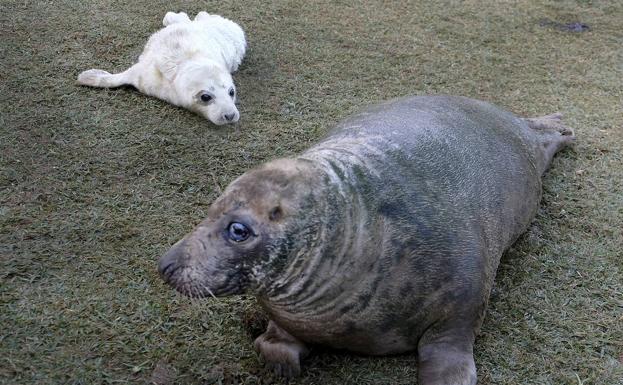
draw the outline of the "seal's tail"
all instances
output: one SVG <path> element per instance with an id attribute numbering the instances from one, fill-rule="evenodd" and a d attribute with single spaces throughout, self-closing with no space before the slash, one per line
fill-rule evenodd
<path id="1" fill-rule="evenodd" d="M 534 118 L 528 118 L 524 119 L 528 125 L 536 134 L 543 147 L 545 162 L 542 173 L 548 168 L 554 155 L 563 148 L 571 144 L 575 141 L 576 137 L 573 130 L 562 123 L 562 114 L 557 112 L 552 114 Z"/>

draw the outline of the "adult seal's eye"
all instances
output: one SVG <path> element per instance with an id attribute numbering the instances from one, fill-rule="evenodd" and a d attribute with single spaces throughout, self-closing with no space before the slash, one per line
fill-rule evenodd
<path id="1" fill-rule="evenodd" d="M 213 96 L 209 94 L 205 93 L 204 93 L 200 95 L 200 98 L 202 102 L 206 103 L 210 102 L 213 98 Z"/>
<path id="2" fill-rule="evenodd" d="M 251 234 L 250 229 L 245 225 L 241 223 L 237 222 L 231 222 L 228 227 L 228 235 L 230 239 L 235 242 L 242 242 L 248 239 Z"/>

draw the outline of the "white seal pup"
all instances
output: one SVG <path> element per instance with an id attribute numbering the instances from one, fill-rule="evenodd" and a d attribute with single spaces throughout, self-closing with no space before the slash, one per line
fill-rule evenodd
<path id="1" fill-rule="evenodd" d="M 300 372 L 299 360 L 307 353 L 306 344 L 321 344 L 371 355 L 391 354 L 418 350 L 420 385 L 474 385 L 477 378 L 473 355 L 473 343 L 482 321 L 500 257 L 528 226 L 537 211 L 541 195 L 541 178 L 556 152 L 574 140 L 573 132 L 561 124 L 559 114 L 525 120 L 490 104 L 462 97 L 435 96 L 398 99 L 368 109 L 340 123 L 325 139 L 297 157 L 272 161 L 238 177 L 212 205 L 205 220 L 161 257 L 158 267 L 163 279 L 179 291 L 191 296 L 230 295 L 247 291 L 255 294 L 270 318 L 267 331 L 254 342 L 267 364 L 286 377 Z"/>
<path id="2" fill-rule="evenodd" d="M 122 73 L 112 74 L 96 68 L 82 72 L 78 77 L 78 83 L 87 86 L 112 88 L 124 85 L 132 85 L 142 93 L 162 99 L 173 104 L 196 112 L 218 125 L 237 122 L 240 115 L 235 103 L 236 99 L 236 89 L 231 74 L 236 71 L 244 56 L 246 48 L 246 42 L 244 33 L 240 26 L 232 21 L 217 15 L 211 15 L 202 11 L 191 21 L 185 12 L 178 13 L 168 12 L 163 19 L 164 28 L 153 34 L 149 39 L 137 63 Z"/>

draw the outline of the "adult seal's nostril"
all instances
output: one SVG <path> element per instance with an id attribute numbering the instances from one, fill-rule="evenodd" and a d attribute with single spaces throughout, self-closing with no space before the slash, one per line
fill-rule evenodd
<path id="1" fill-rule="evenodd" d="M 161 276 L 164 280 L 168 282 L 175 271 L 179 267 L 181 254 L 184 252 L 179 242 L 178 244 L 173 246 L 167 253 L 160 258 L 158 265 L 158 270 Z"/>
<path id="2" fill-rule="evenodd" d="M 175 269 L 175 262 L 171 262 L 169 261 L 163 262 L 161 259 L 158 269 L 160 274 L 163 279 L 168 282 L 171 276 Z"/>
<path id="3" fill-rule="evenodd" d="M 224 119 L 229 122 L 233 121 L 235 119 L 236 115 L 235 113 L 229 113 L 231 114 L 227 114 L 223 115 Z"/>

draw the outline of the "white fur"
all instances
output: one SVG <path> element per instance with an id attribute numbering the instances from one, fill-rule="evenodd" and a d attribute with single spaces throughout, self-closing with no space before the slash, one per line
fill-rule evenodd
<path id="1" fill-rule="evenodd" d="M 244 32 L 236 23 L 217 15 L 211 15 L 200 11 L 192 22 L 184 11 L 179 13 L 168 12 L 163 19 L 164 28 L 153 34 L 149 39 L 137 63 L 124 72 L 117 74 L 111 74 L 103 70 L 93 69 L 82 72 L 78 77 L 78 83 L 89 86 L 110 88 L 128 84 L 133 86 L 142 92 L 196 112 L 216 124 L 232 123 L 238 121 L 239 113 L 235 105 L 235 88 L 231 74 L 236 71 L 244 56 L 246 47 Z M 212 98 L 210 102 L 202 102 L 201 93 L 208 93 Z M 229 94 L 233 88 L 234 98 Z"/>

